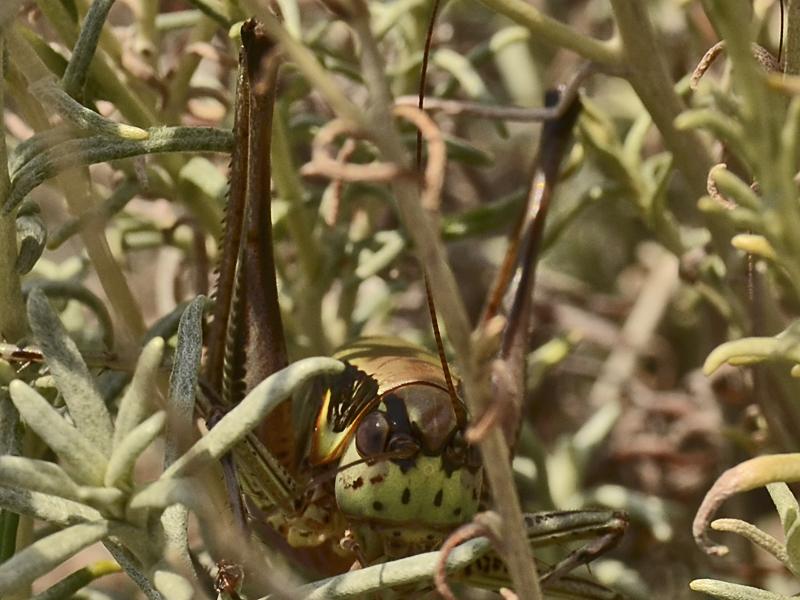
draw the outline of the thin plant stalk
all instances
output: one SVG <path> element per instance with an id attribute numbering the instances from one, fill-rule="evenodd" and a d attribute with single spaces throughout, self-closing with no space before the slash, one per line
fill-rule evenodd
<path id="1" fill-rule="evenodd" d="M 399 178 L 394 185 L 400 214 L 417 247 L 418 258 L 429 274 L 432 290 L 456 352 L 456 359 L 463 377 L 466 400 L 473 414 L 479 414 L 489 404 L 488 365 L 478 365 L 473 359 L 471 328 L 452 272 L 447 264 L 443 247 L 420 203 L 417 185 L 412 179 Z M 537 600 L 542 597 L 536 568 L 529 546 L 520 526 L 523 517 L 512 475 L 509 453 L 502 430 L 494 427 L 479 444 L 484 463 L 493 467 L 486 471 L 498 511 L 502 518 L 502 533 L 506 548 L 505 556 L 519 598 Z M 392 97 L 385 76 L 385 64 L 370 29 L 369 14 L 365 7 L 354 15 L 351 24 L 362 46 L 362 71 L 372 99 L 372 110 L 367 116 L 372 122 L 373 139 L 386 157 L 397 164 L 408 165 L 408 157 L 391 116 Z"/>
<path id="2" fill-rule="evenodd" d="M 5 216 L 0 215 L 0 283 L 0 338 L 16 341 L 25 335 L 27 328 L 27 322 L 19 275 L 15 267 L 17 258 L 15 211 Z M 0 138 L 0 203 L 4 202 L 10 190 L 10 185 L 5 137 L 4 133 Z M 4 80 L 4 44 L 5 38 L 0 31 L 0 81 Z M 5 104 L 4 87 L 0 85 L 0 115 L 2 115 Z M 2 127 L 3 134 L 6 129 Z"/>
<path id="3" fill-rule="evenodd" d="M 787 0 L 784 60 L 784 72 L 788 75 L 796 75 L 800 74 L 800 0 Z"/>

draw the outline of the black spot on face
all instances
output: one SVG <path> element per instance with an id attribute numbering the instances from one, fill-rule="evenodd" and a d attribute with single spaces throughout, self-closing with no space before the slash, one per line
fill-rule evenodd
<path id="1" fill-rule="evenodd" d="M 384 476 L 382 475 L 378 475 L 371 477 L 369 481 L 372 485 L 378 484 L 384 481 Z"/>
<path id="2" fill-rule="evenodd" d="M 383 504 L 379 501 L 375 501 L 372 506 L 375 511 L 382 511 L 383 509 Z"/>
<path id="3" fill-rule="evenodd" d="M 408 504 L 410 500 L 411 494 L 410 490 L 407 486 L 404 491 L 402 495 L 401 500 L 403 504 Z"/>
<path id="4" fill-rule="evenodd" d="M 468 577 L 471 575 L 472 571 L 472 567 L 471 565 L 467 565 L 464 571 L 465 576 Z"/>
<path id="5" fill-rule="evenodd" d="M 356 489 L 360 488 L 363 484 L 364 482 L 362 478 L 358 477 L 357 479 L 353 481 L 352 485 L 352 489 Z"/>
<path id="6" fill-rule="evenodd" d="M 434 506 L 439 507 L 442 505 L 443 499 L 443 489 L 440 489 L 437 493 L 434 499 Z"/>
<path id="7" fill-rule="evenodd" d="M 453 515 L 457 517 L 458 516 L 460 516 L 462 509 L 460 506 L 453 511 Z"/>

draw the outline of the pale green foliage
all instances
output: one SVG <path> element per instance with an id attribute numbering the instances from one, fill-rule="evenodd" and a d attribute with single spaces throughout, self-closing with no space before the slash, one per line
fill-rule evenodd
<path id="1" fill-rule="evenodd" d="M 758 191 L 720 164 L 713 168 L 709 177 L 709 197 L 701 198 L 698 206 L 736 233 L 729 242 L 735 248 L 749 253 L 767 267 L 769 289 L 794 306 L 800 297 L 800 247 L 797 242 L 797 227 L 800 222 L 796 183 L 800 100 L 796 97 L 787 100 L 770 88 L 769 78 L 781 75 L 768 73 L 764 62 L 758 63 L 746 35 L 747 19 L 730 4 L 722 1 L 708 1 L 707 6 L 725 40 L 727 55 L 733 67 L 732 80 L 735 96 L 729 95 L 711 83 L 695 101 L 698 107 L 684 112 L 676 123 L 679 128 L 703 128 L 724 142 L 734 161 L 741 160 L 758 186 Z M 694 536 L 707 552 L 721 555 L 727 552 L 727 546 L 712 544 L 707 536 L 706 527 L 737 533 L 776 557 L 793 575 L 798 576 L 797 529 L 798 503 L 785 484 L 800 479 L 800 456 L 796 454 L 774 454 L 754 458 L 725 471 L 708 493 L 695 518 Z M 704 367 L 705 374 L 712 374 L 725 364 L 738 366 L 753 365 L 769 361 L 794 363 L 792 374 L 796 372 L 799 359 L 797 325 L 793 323 L 774 336 L 744 337 L 719 345 L 707 358 Z M 712 515 L 727 497 L 765 485 L 769 489 L 781 520 L 785 538 L 782 543 L 745 520 L 726 519 L 711 522 Z M 704 579 L 692 581 L 691 588 L 724 599 L 753 598 L 777 599 L 785 596 L 732 583 Z M 772 331 L 780 321 L 773 318 L 767 327 Z M 788 63 L 784 68 L 793 73 L 798 65 Z"/>
<path id="2" fill-rule="evenodd" d="M 164 339 L 154 338 L 142 351 L 132 382 L 122 400 L 114 425 L 83 360 L 41 292 L 32 292 L 28 304 L 30 322 L 45 353 L 66 404 L 69 420 L 32 387 L 17 379 L 10 384 L 10 395 L 23 421 L 57 454 L 60 464 L 16 456 L 0 456 L 0 507 L 64 527 L 22 550 L 0 566 L 0 595 L 20 589 L 95 541 L 103 541 L 129 558 L 121 564 L 151 598 L 192 598 L 193 585 L 163 563 L 163 557 L 186 550 L 186 518 L 167 520 L 165 510 L 178 501 L 196 512 L 207 512 L 192 475 L 222 456 L 298 386 L 316 374 L 341 369 L 337 360 L 323 358 L 302 360 L 266 380 L 206 436 L 185 450 L 173 446 L 170 467 L 153 483 L 143 485 L 131 479 L 134 464 L 164 429 L 167 412 L 158 409 L 159 388 L 154 374 L 163 357 Z M 189 305 L 178 331 L 179 342 L 167 411 L 180 423 L 190 426 L 202 338 L 200 326 L 204 302 L 201 298 Z"/>

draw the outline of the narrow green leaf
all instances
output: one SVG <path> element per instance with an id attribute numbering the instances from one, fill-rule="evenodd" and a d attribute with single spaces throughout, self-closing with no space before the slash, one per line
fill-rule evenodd
<path id="1" fill-rule="evenodd" d="M 767 484 L 766 487 L 778 512 L 785 532 L 797 521 L 800 514 L 800 505 L 786 483 L 781 482 Z"/>
<path id="2" fill-rule="evenodd" d="M 796 575 L 800 575 L 800 520 L 798 516 L 800 512 L 800 505 L 786 483 L 780 482 L 770 484 L 766 486 L 780 517 L 784 532 L 788 566 Z"/>
<path id="3" fill-rule="evenodd" d="M 766 360 L 776 360 L 781 359 L 800 363 L 800 340 L 792 335 L 785 337 L 758 337 L 744 338 L 721 344 L 710 353 L 703 366 L 703 372 L 709 376 L 725 363 L 736 364 L 750 364 Z"/>
<path id="4" fill-rule="evenodd" d="M 694 591 L 701 592 L 725 600 L 791 600 L 788 596 L 766 591 L 758 588 L 709 579 L 698 579 L 691 582 L 688 586 Z"/>
<path id="5" fill-rule="evenodd" d="M 26 424 L 59 456 L 65 469 L 77 482 L 90 485 L 101 485 L 107 464 L 106 459 L 102 452 L 82 435 L 76 428 L 72 426 L 37 392 L 19 379 L 10 383 L 9 390 L 13 402 Z"/>
<path id="6" fill-rule="evenodd" d="M 19 515 L 7 510 L 0 510 L 0 563 L 4 562 L 16 552 L 16 540 L 19 521 Z"/>
<path id="7" fill-rule="evenodd" d="M 115 451 L 122 442 L 147 415 L 151 413 L 155 404 L 152 399 L 158 395 L 157 382 L 157 372 L 163 358 L 165 344 L 163 338 L 157 337 L 151 340 L 143 349 L 137 362 L 137 366 L 130 385 L 121 399 L 115 423 L 113 446 Z"/>
<path id="8" fill-rule="evenodd" d="M 0 566 L 0 593 L 8 593 L 28 585 L 40 576 L 45 574 L 84 548 L 98 541 L 107 535 L 109 531 L 109 525 L 107 521 L 102 520 L 97 522 L 77 524 L 38 540 L 18 553 Z"/>
<path id="9" fill-rule="evenodd" d="M 72 596 L 95 580 L 107 575 L 120 572 L 121 568 L 117 563 L 111 560 L 102 560 L 87 566 L 72 573 L 44 591 L 34 596 L 32 600 L 60 600 L 73 597 Z"/>
<path id="10" fill-rule="evenodd" d="M 104 453 L 110 452 L 113 429 L 111 417 L 75 344 L 66 333 L 60 320 L 53 310 L 44 294 L 39 290 L 33 289 L 28 297 L 28 313 L 34 335 L 41 348 L 78 431 L 99 450 Z"/>
<path id="11" fill-rule="evenodd" d="M 106 486 L 114 486 L 120 484 L 130 477 L 136 461 L 141 454 L 156 438 L 163 429 L 166 421 L 166 415 L 165 411 L 159 411 L 136 427 L 116 446 L 110 457 L 104 480 Z"/>
<path id="12" fill-rule="evenodd" d="M 491 97 L 480 75 L 468 59 L 461 54 L 448 48 L 441 48 L 432 53 L 431 59 L 434 65 L 452 74 L 458 81 L 462 89 L 469 98 L 483 99 Z"/>

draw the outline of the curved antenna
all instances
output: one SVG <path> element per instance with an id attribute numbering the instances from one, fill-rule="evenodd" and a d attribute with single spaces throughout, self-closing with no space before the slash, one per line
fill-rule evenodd
<path id="1" fill-rule="evenodd" d="M 782 53 L 784 41 L 785 17 L 785 13 L 784 0 L 780 0 L 779 4 L 780 8 L 780 29 L 779 40 L 778 57 L 778 62 L 780 63 L 782 59 Z"/>
<path id="2" fill-rule="evenodd" d="M 423 55 L 418 91 L 418 109 L 423 109 L 427 76 L 427 71 L 431 48 L 432 44 L 433 32 L 439 8 L 440 0 L 434 0 L 427 30 Z M 418 173 L 421 172 L 422 156 L 422 133 L 418 128 L 416 143 L 416 165 Z"/>
<path id="3" fill-rule="evenodd" d="M 428 307 L 440 362 L 442 367 L 446 383 L 458 424 L 462 426 L 466 423 L 467 419 L 465 410 L 456 392 L 445 354 L 427 270 L 423 264 L 423 276 L 425 287 Z M 439 8 L 440 0 L 434 0 L 427 30 L 418 90 L 418 109 L 423 110 L 428 66 L 435 23 Z M 422 133 L 418 128 L 416 143 L 416 168 L 418 175 L 422 170 Z"/>
<path id="4" fill-rule="evenodd" d="M 454 412 L 459 426 L 465 425 L 467 419 L 466 412 L 457 394 L 448 365 L 444 350 L 443 343 L 437 319 L 433 297 L 427 272 L 423 268 L 423 276 L 426 292 L 427 302 L 438 353 Z"/>

